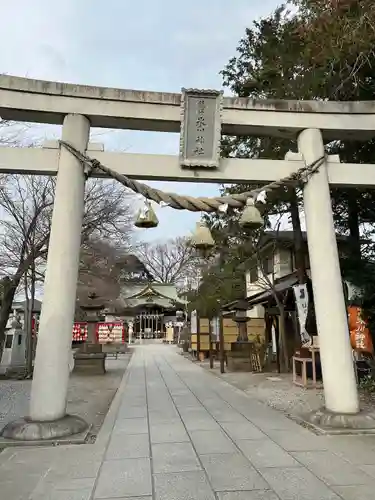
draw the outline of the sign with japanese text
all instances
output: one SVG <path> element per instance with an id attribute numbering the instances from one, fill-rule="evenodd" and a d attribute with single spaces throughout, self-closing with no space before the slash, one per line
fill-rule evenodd
<path id="1" fill-rule="evenodd" d="M 125 335 L 124 327 L 122 322 L 105 322 L 96 324 L 96 332 L 97 338 L 99 343 L 120 343 L 124 342 L 124 333 Z M 74 341 L 83 341 L 87 340 L 87 322 L 75 322 L 73 326 L 72 339 Z"/>
<path id="2" fill-rule="evenodd" d="M 373 347 L 371 335 L 366 323 L 362 316 L 362 311 L 360 307 L 354 306 L 349 306 L 348 310 L 348 314 L 350 335 L 351 345 L 354 350 L 362 352 L 373 353 Z"/>
<path id="3" fill-rule="evenodd" d="M 306 323 L 308 312 L 308 306 L 309 300 L 307 286 L 306 284 L 299 284 L 293 286 L 296 307 L 300 329 L 301 342 L 303 346 L 310 345 L 312 340 L 306 329 Z"/>
<path id="4" fill-rule="evenodd" d="M 195 167 L 216 168 L 219 166 L 221 133 L 221 122 L 222 92 L 211 90 L 189 90 L 183 89 L 182 94 L 181 107 L 182 105 L 181 120 L 180 147 L 180 163 L 182 167 Z"/>

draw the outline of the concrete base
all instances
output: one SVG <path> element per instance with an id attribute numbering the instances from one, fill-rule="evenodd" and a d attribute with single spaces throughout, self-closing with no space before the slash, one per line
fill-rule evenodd
<path id="1" fill-rule="evenodd" d="M 80 417 L 73 415 L 66 415 L 62 418 L 54 421 L 33 421 L 27 417 L 8 423 L 3 429 L 0 434 L 2 438 L 20 441 L 38 442 L 39 441 L 49 441 L 77 434 L 82 433 L 88 429 L 88 424 Z"/>
<path id="2" fill-rule="evenodd" d="M 251 354 L 254 348 L 253 343 L 244 341 L 238 341 L 231 344 L 231 351 L 227 352 L 227 364 L 228 370 L 233 371 L 240 371 L 249 372 L 253 371 L 253 367 L 251 358 Z"/>
<path id="3" fill-rule="evenodd" d="M 237 371 L 250 372 L 252 371 L 252 366 L 251 361 L 249 355 L 240 351 L 236 352 L 237 351 L 231 351 L 227 353 L 227 366 L 228 370 L 233 372 Z"/>
<path id="4" fill-rule="evenodd" d="M 309 414 L 304 418 L 304 422 L 309 426 L 310 426 L 317 432 L 321 434 L 358 434 L 375 433 L 375 412 L 369 412 L 361 410 L 359 413 L 353 414 L 341 414 L 333 413 L 323 408 Z"/>
<path id="5" fill-rule="evenodd" d="M 87 375 L 101 375 L 106 373 L 105 366 L 106 353 L 102 353 L 102 346 L 98 344 L 84 344 L 81 349 L 80 349 L 74 353 L 74 360 L 75 362 L 73 372 L 74 374 Z"/>

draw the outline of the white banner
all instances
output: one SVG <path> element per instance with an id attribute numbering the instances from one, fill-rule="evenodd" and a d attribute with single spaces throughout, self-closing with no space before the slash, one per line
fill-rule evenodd
<path id="1" fill-rule="evenodd" d="M 302 344 L 303 345 L 311 344 L 311 338 L 306 329 L 306 323 L 308 311 L 308 306 L 309 300 L 307 286 L 306 284 L 299 284 L 293 286 L 294 293 L 297 313 L 300 327 L 300 332 Z"/>
<path id="2" fill-rule="evenodd" d="M 191 334 L 197 334 L 198 330 L 198 324 L 197 311 L 195 310 L 191 312 Z"/>

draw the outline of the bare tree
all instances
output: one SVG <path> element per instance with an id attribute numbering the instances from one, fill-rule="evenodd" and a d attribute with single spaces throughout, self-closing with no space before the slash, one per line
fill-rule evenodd
<path id="1" fill-rule="evenodd" d="M 81 248 L 80 268 L 78 277 L 77 306 L 83 301 L 86 300 L 89 293 L 94 292 L 100 296 L 105 302 L 116 299 L 120 292 L 120 282 L 122 267 L 122 263 L 126 257 L 129 251 L 129 247 L 125 246 L 121 247 L 112 245 L 105 240 L 100 240 L 92 237 L 83 244 Z"/>
<path id="2" fill-rule="evenodd" d="M 195 251 L 189 243 L 188 238 L 178 237 L 174 239 L 171 239 L 164 243 L 143 243 L 137 250 L 137 254 L 148 270 L 152 275 L 155 281 L 162 283 L 171 283 L 175 284 L 182 289 L 188 280 L 197 275 L 198 258 Z"/>
<path id="3" fill-rule="evenodd" d="M 0 180 L 0 208 L 3 212 L 3 219 L 0 225 L 0 272 L 3 277 L 2 284 L 2 296 L 0 312 L 0 357 L 2 352 L 5 336 L 5 330 L 15 295 L 26 272 L 33 266 L 35 278 L 43 279 L 51 226 L 55 184 L 55 178 L 37 176 L 1 175 Z M 86 184 L 85 199 L 85 209 L 82 232 L 82 242 L 83 248 L 88 248 L 91 241 L 101 239 L 111 241 L 114 246 L 125 246 L 130 244 L 131 221 L 132 213 L 130 206 L 129 192 L 119 185 L 111 181 L 90 179 Z"/>

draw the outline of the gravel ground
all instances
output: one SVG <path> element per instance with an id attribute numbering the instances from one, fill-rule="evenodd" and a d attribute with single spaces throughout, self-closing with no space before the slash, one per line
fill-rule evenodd
<path id="1" fill-rule="evenodd" d="M 242 390 L 248 395 L 261 401 L 269 406 L 292 416 L 302 416 L 311 411 L 316 410 L 324 405 L 324 395 L 322 389 L 306 389 L 296 386 L 292 383 L 292 374 L 262 373 L 227 372 L 221 375 L 218 366 L 218 361 L 214 370 L 210 370 L 208 361 L 206 361 L 200 364 L 200 365 L 234 386 Z M 375 410 L 375 396 L 360 392 L 361 407 L 368 410 L 370 409 Z"/>
<path id="2" fill-rule="evenodd" d="M 106 359 L 106 365 L 107 373 L 103 376 L 83 376 L 71 375 L 68 393 L 68 397 L 67 412 L 81 416 L 92 426 L 90 434 L 95 436 L 100 429 L 113 398 L 118 388 L 130 359 L 131 354 L 127 353 L 119 356 L 117 360 L 111 357 Z M 0 380 L 0 428 L 10 421 L 23 416 L 27 415 L 31 388 L 31 380 Z"/>

